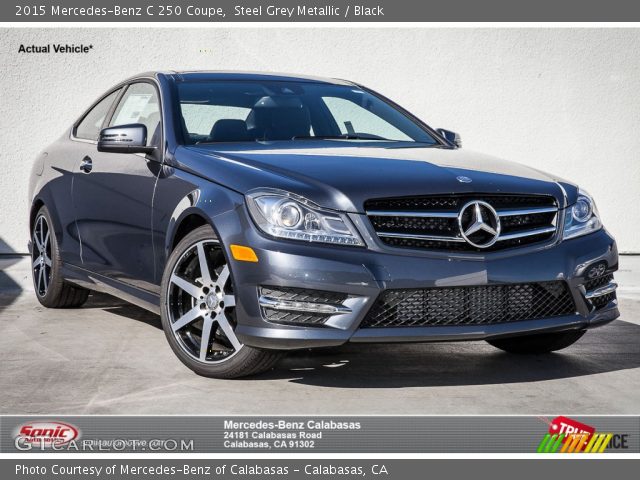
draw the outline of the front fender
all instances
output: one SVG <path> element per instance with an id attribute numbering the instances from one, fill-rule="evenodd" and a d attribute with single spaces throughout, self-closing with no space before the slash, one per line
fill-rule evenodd
<path id="1" fill-rule="evenodd" d="M 167 167 L 170 170 L 165 178 L 160 179 L 155 196 L 158 200 L 158 205 L 154 204 L 154 218 L 155 229 L 160 235 L 156 244 L 160 247 L 158 262 L 159 277 L 161 277 L 167 260 L 173 249 L 176 242 L 177 235 L 182 234 L 181 227 L 195 215 L 211 226 L 224 245 L 224 239 L 233 231 L 242 228 L 237 218 L 238 209 L 244 208 L 244 196 L 230 189 L 187 172 Z"/>

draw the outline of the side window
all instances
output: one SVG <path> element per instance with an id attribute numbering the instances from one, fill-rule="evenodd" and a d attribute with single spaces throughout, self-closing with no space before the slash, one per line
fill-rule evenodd
<path id="1" fill-rule="evenodd" d="M 392 140 L 407 141 L 411 141 L 410 137 L 388 122 L 375 113 L 369 110 L 367 105 L 362 106 L 350 100 L 336 97 L 322 97 L 323 100 L 338 126 L 342 134 L 365 134 Z"/>
<path id="2" fill-rule="evenodd" d="M 96 141 L 97 140 L 104 121 L 112 105 L 120 91 L 119 89 L 110 94 L 92 108 L 77 126 L 73 135 L 77 138 Z"/>
<path id="3" fill-rule="evenodd" d="M 141 82 L 130 85 L 120 101 L 114 113 L 109 126 L 117 126 L 136 123 L 143 124 L 147 127 L 147 145 L 159 145 L 160 141 L 160 112 L 157 92 L 153 84 Z"/>

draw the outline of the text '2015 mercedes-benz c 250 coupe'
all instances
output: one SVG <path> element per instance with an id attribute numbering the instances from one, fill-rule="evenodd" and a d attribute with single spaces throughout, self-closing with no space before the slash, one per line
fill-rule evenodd
<path id="1" fill-rule="evenodd" d="M 91 290 L 109 293 L 159 314 L 168 342 L 180 360 L 198 374 L 225 379 L 254 374 L 272 367 L 284 350 L 335 346 L 350 342 L 418 342 L 482 340 L 510 353 L 546 353 L 570 346 L 587 331 L 619 316 L 613 275 L 619 264 L 616 243 L 604 228 L 592 197 L 575 185 L 529 167 L 462 150 L 458 134 L 442 129 L 435 130 L 388 99 L 360 85 L 346 81 L 286 75 L 224 72 L 157 72 L 138 75 L 110 89 L 36 159 L 30 181 L 30 223 L 34 286 L 39 301 L 47 307 L 65 308 L 82 306 Z"/>

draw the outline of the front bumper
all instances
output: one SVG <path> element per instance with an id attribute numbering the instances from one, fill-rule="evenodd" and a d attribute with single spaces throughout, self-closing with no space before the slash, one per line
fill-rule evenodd
<path id="1" fill-rule="evenodd" d="M 608 274 L 618 269 L 618 255 L 615 241 L 604 229 L 590 235 L 543 247 L 506 251 L 483 255 L 432 255 L 428 253 L 396 249 L 343 247 L 270 239 L 258 232 L 244 212 L 235 211 L 216 219 L 216 225 L 226 245 L 237 244 L 250 246 L 257 254 L 259 263 L 235 262 L 227 251 L 237 296 L 236 317 L 238 323 L 236 333 L 243 343 L 260 348 L 291 349 L 340 345 L 349 342 L 420 342 L 474 340 L 576 329 L 588 329 L 610 322 L 619 316 L 616 298 L 596 309 L 587 298 L 583 285 L 586 280 L 585 273 L 592 264 L 605 262 Z M 576 306 L 576 314 L 504 323 L 449 326 L 360 328 L 361 323 L 377 298 L 387 289 L 403 289 L 495 285 L 555 281 L 565 281 Z M 304 326 L 284 325 L 267 321 L 259 304 L 260 286 L 293 288 L 339 292 L 350 296 L 344 303 L 352 312 L 332 316 L 323 326 Z"/>

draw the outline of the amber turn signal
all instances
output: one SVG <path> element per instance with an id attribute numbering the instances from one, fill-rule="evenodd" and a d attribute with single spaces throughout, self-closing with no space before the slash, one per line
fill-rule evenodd
<path id="1" fill-rule="evenodd" d="M 250 247 L 232 244 L 230 248 L 233 258 L 238 261 L 253 262 L 258 262 L 258 258 L 254 250 Z"/>

